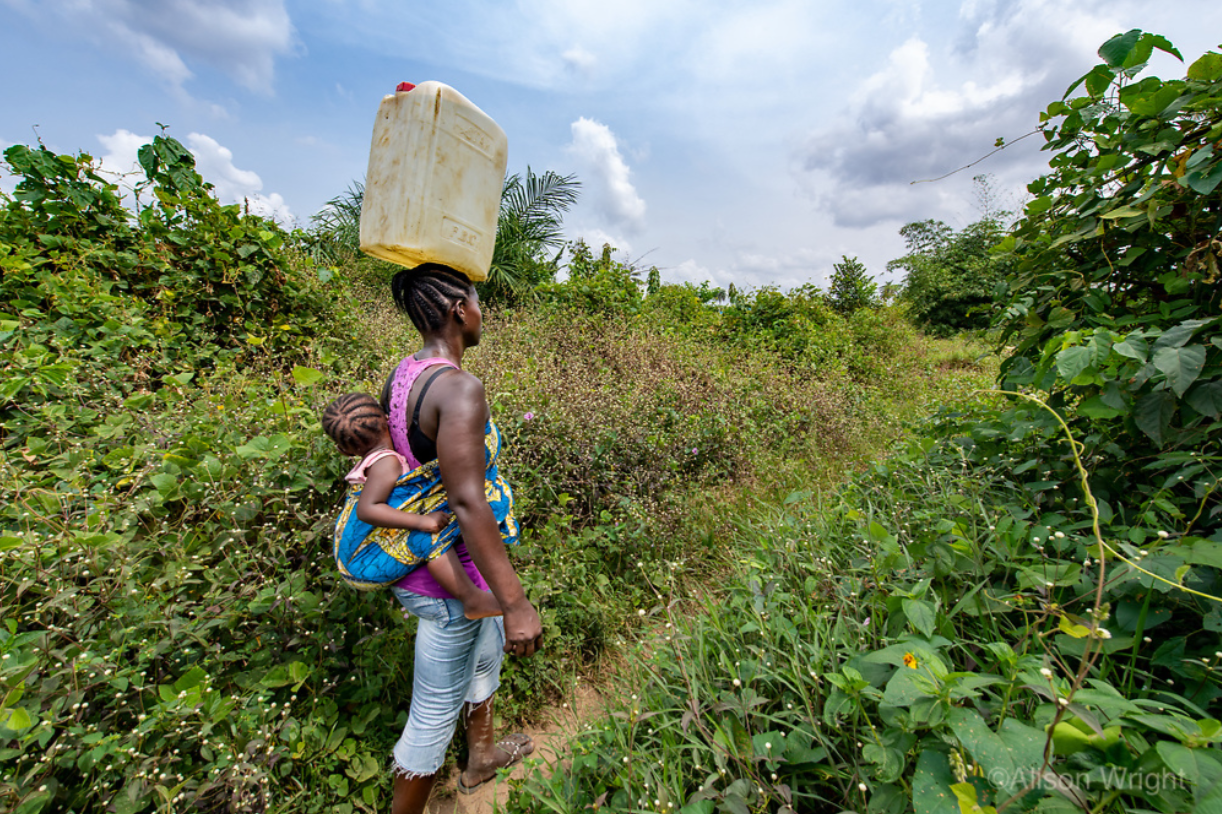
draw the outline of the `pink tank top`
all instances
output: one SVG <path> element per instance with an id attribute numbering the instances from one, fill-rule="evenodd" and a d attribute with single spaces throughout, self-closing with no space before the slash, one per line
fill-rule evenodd
<path id="1" fill-rule="evenodd" d="M 453 363 L 446 359 L 435 357 L 419 360 L 409 356 L 403 360 L 395 371 L 391 386 L 389 422 L 393 445 L 414 469 L 421 464 L 411 452 L 407 437 L 408 432 L 407 401 L 416 379 L 428 368 L 441 364 L 453 367 Z M 446 599 L 455 598 L 439 585 L 424 567 L 417 569 L 397 583 L 396 587 L 424 596 Z M 460 538 L 453 548 L 464 570 L 478 589 L 488 590 L 488 586 L 471 559 L 464 542 Z"/>

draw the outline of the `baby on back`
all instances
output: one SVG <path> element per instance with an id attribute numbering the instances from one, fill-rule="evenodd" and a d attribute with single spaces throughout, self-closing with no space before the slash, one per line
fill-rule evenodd
<path id="1" fill-rule="evenodd" d="M 434 540 L 450 521 L 450 515 L 442 511 L 420 514 L 395 508 L 395 488 L 400 478 L 411 471 L 404 457 L 394 450 L 388 421 L 378 402 L 368 394 L 354 393 L 340 397 L 328 405 L 323 415 L 323 429 L 343 454 L 361 459 L 345 477 L 350 486 L 347 501 L 356 501 L 355 512 L 357 519 L 374 528 L 395 529 L 432 535 Z M 501 615 L 500 606 L 492 594 L 477 587 L 463 568 L 451 542 L 434 542 L 434 547 L 421 555 L 410 565 L 424 565 L 439 585 L 462 603 L 465 615 L 469 620 Z"/>

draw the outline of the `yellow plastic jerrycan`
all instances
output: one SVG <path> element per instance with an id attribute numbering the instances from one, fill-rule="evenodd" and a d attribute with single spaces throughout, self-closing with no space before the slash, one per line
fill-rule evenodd
<path id="1" fill-rule="evenodd" d="M 441 263 L 464 273 L 474 282 L 487 279 L 495 243 L 497 220 L 507 160 L 507 137 L 494 121 L 452 87 L 431 80 L 417 85 L 401 82 L 395 94 L 383 97 L 374 126 L 360 222 L 360 248 L 370 255 L 411 268 L 425 262 Z"/>

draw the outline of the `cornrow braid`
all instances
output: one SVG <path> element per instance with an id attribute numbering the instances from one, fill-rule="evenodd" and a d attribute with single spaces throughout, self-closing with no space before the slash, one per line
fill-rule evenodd
<path id="1" fill-rule="evenodd" d="M 471 295 L 473 287 L 469 279 L 462 273 L 440 264 L 426 263 L 412 269 L 402 269 L 392 277 L 392 295 L 397 307 L 408 315 L 416 329 L 422 333 L 437 331 L 444 325 L 447 314 L 454 303 Z"/>
<path id="2" fill-rule="evenodd" d="M 380 437 L 388 419 L 375 398 L 363 393 L 352 393 L 343 396 L 330 403 L 324 410 L 322 424 L 324 431 L 345 454 L 365 454 Z"/>

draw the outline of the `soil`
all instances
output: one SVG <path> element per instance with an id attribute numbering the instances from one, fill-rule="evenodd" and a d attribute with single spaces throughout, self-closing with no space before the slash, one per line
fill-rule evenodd
<path id="1" fill-rule="evenodd" d="M 551 767 L 563 756 L 568 737 L 578 731 L 583 723 L 598 717 L 604 705 L 603 694 L 596 688 L 582 681 L 566 701 L 541 713 L 539 724 L 522 730 L 534 740 L 535 752 L 512 770 L 510 778 L 522 778 L 529 772 L 550 773 Z M 429 814 L 480 814 L 493 811 L 506 803 L 509 791 L 507 780 L 498 778 L 483 785 L 471 794 L 461 794 L 456 790 L 459 772 L 455 769 L 445 781 L 438 784 L 426 810 Z"/>

